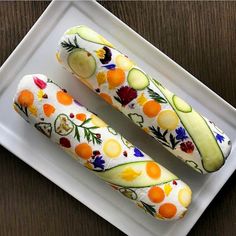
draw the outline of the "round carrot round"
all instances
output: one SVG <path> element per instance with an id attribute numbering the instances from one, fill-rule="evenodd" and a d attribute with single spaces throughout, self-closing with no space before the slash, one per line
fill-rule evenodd
<path id="1" fill-rule="evenodd" d="M 125 73 L 122 69 L 118 68 L 114 68 L 116 69 L 110 69 L 107 73 L 107 79 L 109 86 L 110 89 L 115 88 L 123 84 L 125 80 Z"/>
<path id="2" fill-rule="evenodd" d="M 75 153 L 80 157 L 83 159 L 87 160 L 88 159 L 92 156 L 92 150 L 91 146 L 86 143 L 80 143 L 82 144 L 78 144 L 75 148 Z"/>
<path id="3" fill-rule="evenodd" d="M 34 100 L 34 96 L 32 92 L 26 89 L 24 90 L 22 90 L 19 95 L 18 98 L 18 102 L 21 106 L 26 107 L 28 107 L 32 105 Z"/>
<path id="4" fill-rule="evenodd" d="M 80 120 L 81 121 L 85 121 L 86 119 L 86 114 L 82 113 L 78 113 L 77 115 L 76 113 L 76 119 Z"/>
<path id="5" fill-rule="evenodd" d="M 99 94 L 100 96 L 101 97 L 108 103 L 112 105 L 113 102 L 112 101 L 111 95 L 110 97 L 109 95 L 105 93 L 101 93 Z"/>
<path id="6" fill-rule="evenodd" d="M 175 216 L 176 215 L 177 209 L 175 205 L 171 203 L 165 203 L 161 205 L 159 209 L 159 214 L 165 218 L 171 218 Z"/>
<path id="7" fill-rule="evenodd" d="M 50 117 L 55 111 L 55 107 L 53 105 L 49 104 L 44 104 L 43 107 L 44 114 L 48 117 Z"/>
<path id="8" fill-rule="evenodd" d="M 62 104 L 63 105 L 67 105 L 65 106 L 70 105 L 71 105 L 73 100 L 71 96 L 67 93 L 66 93 L 63 91 L 58 91 L 57 94 L 57 98 L 58 102 Z"/>
<path id="9" fill-rule="evenodd" d="M 162 190 L 163 189 L 157 186 L 154 186 L 153 188 L 152 186 L 148 192 L 148 196 L 151 201 L 155 203 L 159 203 L 163 201 L 165 197 L 164 191 Z"/>
<path id="10" fill-rule="evenodd" d="M 160 111 L 161 109 L 161 105 L 157 102 L 155 100 L 151 100 L 147 102 L 146 102 L 143 107 L 143 110 L 144 114 L 150 118 L 157 116 L 157 115 Z"/>
<path id="11" fill-rule="evenodd" d="M 148 162 L 146 165 L 146 172 L 149 177 L 155 179 L 159 178 L 161 175 L 161 170 L 159 166 L 158 167 L 157 163 L 153 162 Z"/>

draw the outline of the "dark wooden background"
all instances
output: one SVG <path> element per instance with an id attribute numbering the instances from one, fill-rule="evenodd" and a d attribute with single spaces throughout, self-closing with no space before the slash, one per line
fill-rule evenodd
<path id="1" fill-rule="evenodd" d="M 236 2 L 129 2 L 111 2 L 105 1 L 100 3 L 169 56 L 234 106 L 236 105 Z M 53 235 L 123 235 L 123 233 L 100 217 L 52 183 L 2 147 L 0 147 L 0 236 Z M 36 1 L 28 2 L 0 2 L 0 66 L 4 62 L 48 5 L 49 2 Z M 191 231 L 189 235 L 228 235 L 236 235 L 236 183 L 234 174 L 228 181 L 203 214 Z"/>

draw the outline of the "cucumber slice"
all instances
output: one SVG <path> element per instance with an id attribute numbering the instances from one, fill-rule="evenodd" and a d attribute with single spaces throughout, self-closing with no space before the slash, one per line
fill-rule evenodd
<path id="1" fill-rule="evenodd" d="M 137 188 L 148 187 L 150 186 L 163 184 L 177 179 L 177 177 L 163 167 L 159 165 L 152 161 L 141 161 L 139 162 L 135 162 L 122 164 L 107 170 L 103 172 L 96 172 L 97 175 L 107 182 L 120 186 L 133 188 Z M 148 174 L 147 167 L 150 163 L 154 163 L 154 165 L 156 164 L 160 170 L 161 174 L 160 177 L 156 178 L 151 178 Z M 153 170 L 151 170 L 152 172 L 153 174 Z"/>
<path id="2" fill-rule="evenodd" d="M 192 107 L 183 100 L 177 96 L 175 94 L 172 99 L 175 106 L 177 110 L 182 112 L 187 113 L 192 111 Z"/>
<path id="3" fill-rule="evenodd" d="M 146 74 L 140 70 L 136 68 L 134 68 L 130 70 L 127 77 L 128 83 L 133 89 L 138 90 L 144 90 L 149 84 L 149 80 Z"/>
<path id="4" fill-rule="evenodd" d="M 82 78 L 89 78 L 95 73 L 96 69 L 96 61 L 94 57 L 90 53 L 83 49 L 76 49 L 71 52 L 68 57 L 68 64 L 72 71 L 78 76 Z"/>
<path id="5" fill-rule="evenodd" d="M 67 35 L 76 34 L 77 34 L 83 39 L 87 41 L 88 41 L 99 44 L 105 45 L 109 47 L 113 47 L 113 45 L 100 35 L 88 27 L 81 25 L 83 26 L 79 26 L 71 28 L 67 31 L 66 32 Z"/>
<path id="6" fill-rule="evenodd" d="M 208 172 L 217 171 L 224 163 L 224 156 L 218 144 L 215 139 L 214 135 L 211 130 L 202 116 L 193 109 L 189 112 L 190 109 L 183 100 L 178 98 L 173 98 L 176 96 L 168 90 L 152 79 L 152 81 L 163 94 L 166 98 L 180 119 L 183 125 L 188 132 L 195 144 L 201 156 L 203 168 Z"/>

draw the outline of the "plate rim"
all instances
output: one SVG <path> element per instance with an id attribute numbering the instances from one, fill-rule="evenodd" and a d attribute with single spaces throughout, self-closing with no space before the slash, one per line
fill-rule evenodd
<path id="1" fill-rule="evenodd" d="M 200 81 L 167 56 L 128 26 L 124 23 L 102 6 L 98 3 L 90 0 L 88 4 L 93 4 L 106 14 L 108 15 L 121 24 L 121 26 L 131 33 L 135 35 L 140 40 L 147 45 L 159 55 L 178 70 L 197 84 L 203 89 L 204 89 L 212 96 L 213 96 L 228 109 L 231 114 L 236 117 L 236 109 Z M 16 48 L 10 55 L 0 68 L 0 76 L 6 73 L 13 63 L 21 63 L 16 60 L 19 54 L 21 55 L 21 50 L 37 32 L 44 23 L 51 11 L 61 7 L 61 8 L 65 9 L 72 4 L 76 5 L 78 8 L 78 3 L 72 2 L 65 2 L 62 4 L 55 4 L 59 1 L 53 0 L 45 10 Z M 183 233 L 187 234 L 189 232 L 209 204 L 220 190 L 225 183 L 233 172 L 227 174 L 226 181 L 221 181 L 220 188 L 211 195 L 211 199 L 201 211 L 199 215 L 191 222 L 193 222 L 190 228 Z M 54 181 L 48 176 L 43 173 L 36 168 L 31 165 L 24 160 L 26 163 L 67 192 L 92 210 L 95 211 L 90 205 L 87 201 L 84 201 L 75 196 L 59 184 Z M 95 212 L 127 234 L 127 228 L 122 230 L 122 226 L 118 226 L 113 222 L 107 219 L 107 217 L 102 214 L 102 211 Z M 6 145 L 6 139 L 4 142 L 4 138 L 0 137 L 0 144 L 10 151 L 15 154 L 16 152 L 10 146 Z M 9 79 L 2 80 L 0 88 L 0 94 L 10 81 L 8 81 Z M 22 65 L 32 50 L 29 50 L 27 54 L 26 52 L 23 59 L 21 61 Z M 0 122 L 0 127 L 3 131 L 4 128 Z M 30 47 L 34 48 L 36 43 L 35 43 Z M 129 235 L 133 235 L 133 233 L 129 231 Z M 18 154 L 17 156 L 22 160 L 23 160 Z M 232 120 L 228 120 L 231 124 Z M 8 75 L 8 78 L 12 76 Z M 232 150 L 233 151 L 235 147 L 233 147 Z"/>

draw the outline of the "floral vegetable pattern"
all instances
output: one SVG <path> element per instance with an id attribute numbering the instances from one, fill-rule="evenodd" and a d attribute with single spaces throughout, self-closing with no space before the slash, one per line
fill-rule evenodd
<path id="1" fill-rule="evenodd" d="M 173 154 L 181 159 L 199 172 L 204 173 L 215 171 L 221 167 L 224 163 L 225 158 L 229 155 L 231 147 L 229 138 L 212 123 L 204 117 L 199 114 L 188 104 L 165 88 L 155 79 L 148 75 L 134 63 L 131 59 L 124 55 L 100 35 L 89 28 L 85 26 L 78 26 L 70 29 L 64 34 L 59 43 L 59 47 L 57 53 L 60 59 L 60 63 L 105 100 L 119 110 L 147 133 L 153 137 Z M 69 56 L 77 53 L 74 47 L 78 47 L 94 57 L 97 64 L 85 63 L 90 60 L 86 56 L 81 59 L 87 67 L 80 67 L 79 60 L 77 62 L 68 60 Z M 82 70 L 86 70 L 86 74 L 91 74 L 91 76 L 86 78 L 76 72 Z M 198 120 L 195 123 L 194 119 Z M 210 149 L 214 150 L 211 153 Z"/>
<path id="2" fill-rule="evenodd" d="M 185 213 L 191 201 L 191 191 L 187 185 L 180 180 L 173 174 L 157 163 L 139 149 L 133 145 L 94 114 L 89 111 L 52 81 L 43 75 L 30 75 L 24 77 L 20 83 L 14 101 L 14 108 L 24 119 L 35 127 L 39 131 L 54 142 L 77 161 L 100 177 L 124 196 L 132 201 L 146 212 L 159 219 L 169 220 L 181 218 Z M 38 96 L 39 93 L 48 95 L 46 96 Z"/>

